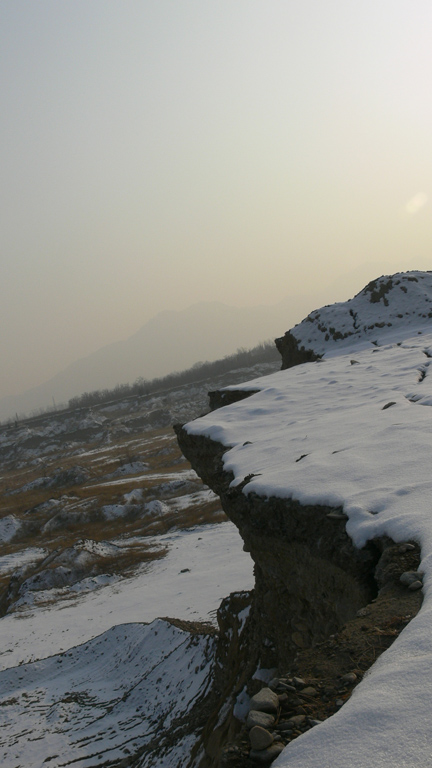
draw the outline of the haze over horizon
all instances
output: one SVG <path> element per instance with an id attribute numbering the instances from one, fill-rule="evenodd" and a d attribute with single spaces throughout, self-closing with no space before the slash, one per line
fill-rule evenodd
<path id="1" fill-rule="evenodd" d="M 431 170 L 432 103 L 430 98 L 432 9 L 424 0 L 366 1 L 356 6 L 336 0 L 320 5 L 311 0 L 214 2 L 154 0 L 61 0 L 4 0 L 0 5 L 0 67 L 3 90 L 2 131 L 2 198 L 0 318 L 1 397 L 24 391 L 50 378 L 72 362 L 131 335 L 162 310 L 182 310 L 198 302 L 219 301 L 239 307 L 275 304 L 290 295 L 305 296 L 305 315 L 311 295 L 321 304 L 347 299 L 380 274 L 412 269 L 432 269 Z"/>

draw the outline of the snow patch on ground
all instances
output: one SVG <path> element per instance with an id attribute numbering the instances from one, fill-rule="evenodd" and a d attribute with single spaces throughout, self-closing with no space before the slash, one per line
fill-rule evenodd
<path id="1" fill-rule="evenodd" d="M 113 478 L 131 475 L 137 474 L 144 471 L 148 469 L 149 465 L 143 462 L 139 461 L 136 461 L 124 464 L 119 467 L 113 472 L 106 477 L 109 478 Z"/>
<path id="2" fill-rule="evenodd" d="M 176 511 L 181 511 L 192 507 L 201 505 L 215 501 L 219 501 L 219 497 L 212 491 L 208 488 L 204 488 L 193 493 L 183 495 L 171 500 L 167 500 L 166 504 Z"/>
<path id="3" fill-rule="evenodd" d="M 0 620 L 2 642 L 0 652 L 0 669 L 47 657 L 89 640 L 116 624 L 134 621 L 150 622 L 160 615 L 195 621 L 215 621 L 215 613 L 223 598 L 234 590 L 247 590 L 253 587 L 253 565 L 250 556 L 242 551 L 243 542 L 235 526 L 229 522 L 221 524 L 200 526 L 193 529 L 172 532 L 165 535 L 145 538 L 145 542 L 157 547 L 167 547 L 169 551 L 165 557 L 142 566 L 133 578 L 120 578 L 102 589 L 96 589 L 79 594 L 58 606 L 31 606 L 16 613 L 8 614 Z M 130 544 L 138 542 L 136 537 Z"/>
<path id="4" fill-rule="evenodd" d="M 101 513 L 104 519 L 108 521 L 123 517 L 128 513 L 129 509 L 127 505 L 115 504 L 111 505 L 104 505 L 101 509 Z"/>
<path id="5" fill-rule="evenodd" d="M 39 561 L 44 559 L 48 553 L 48 550 L 36 547 L 30 547 L 20 551 L 2 556 L 0 556 L 0 574 L 4 574 L 13 572 L 22 567 Z"/>
<path id="6" fill-rule="evenodd" d="M 144 512 L 149 515 L 160 518 L 171 512 L 170 507 L 162 501 L 157 499 L 147 502 L 144 506 Z"/>
<path id="7" fill-rule="evenodd" d="M 137 504 L 141 502 L 143 498 L 144 493 L 142 489 L 136 489 L 128 493 L 124 494 L 123 497 L 127 505 L 128 504 Z"/>
<path id="8" fill-rule="evenodd" d="M 16 535 L 19 531 L 22 526 L 21 521 L 17 519 L 14 515 L 8 515 L 0 520 L 0 543 L 7 543 L 11 541 Z"/>
<path id="9" fill-rule="evenodd" d="M 182 483 L 192 480 L 198 480 L 198 477 L 193 470 L 185 470 L 177 473 L 154 473 L 142 475 L 134 477 L 129 476 L 121 479 L 95 483 L 91 488 L 118 486 L 124 484 L 129 484 L 132 482 L 151 481 L 161 479 L 167 479 L 170 481 L 163 484 L 167 490 L 169 489 L 173 491 L 178 489 L 179 486 L 174 485 L 177 483 Z"/>
<path id="10" fill-rule="evenodd" d="M 28 768 L 43 768 L 48 760 L 59 768 L 72 762 L 81 768 L 126 758 L 156 741 L 160 755 L 151 753 L 142 765 L 150 766 L 184 765 L 190 754 L 193 736 L 182 740 L 177 718 L 184 718 L 189 709 L 202 697 L 208 687 L 214 638 L 206 636 L 192 635 L 158 619 L 149 625 L 129 624 L 114 627 L 85 645 L 40 662 L 4 671 L 0 675 L 0 751 L 4 765 L 24 765 Z M 180 740 L 173 751 L 167 737 L 171 728 L 179 730 Z"/>

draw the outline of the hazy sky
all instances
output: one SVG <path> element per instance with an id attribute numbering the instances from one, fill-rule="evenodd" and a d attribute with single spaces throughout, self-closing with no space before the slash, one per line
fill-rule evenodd
<path id="1" fill-rule="evenodd" d="M 371 274 L 410 268 L 432 269 L 432 7 L 429 0 L 88 0 L 0 0 L 1 146 L 1 396 L 43 381 L 71 361 L 134 332 L 158 311 L 215 299 L 236 305 L 274 303 L 289 294 L 328 291 L 328 302 L 345 297 L 331 287 L 337 277 L 371 261 Z"/>

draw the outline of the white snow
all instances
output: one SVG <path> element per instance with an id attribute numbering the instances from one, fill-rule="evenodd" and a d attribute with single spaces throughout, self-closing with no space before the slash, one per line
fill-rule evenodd
<path id="1" fill-rule="evenodd" d="M 0 620 L 1 636 L 0 669 L 43 658 L 88 641 L 116 624 L 136 621 L 150 622 L 160 615 L 195 621 L 212 621 L 222 599 L 232 591 L 253 588 L 252 560 L 242 549 L 243 542 L 235 526 L 230 523 L 215 524 L 144 539 L 151 545 L 168 547 L 168 555 L 145 566 L 132 578 L 121 578 L 100 590 L 101 576 L 92 585 L 90 578 L 82 585 L 86 591 L 73 597 L 69 588 L 69 599 L 56 606 L 46 607 L 35 605 L 7 615 Z"/>
<path id="2" fill-rule="evenodd" d="M 178 512 L 219 499 L 210 489 L 205 488 L 190 494 L 186 494 L 164 501 L 158 499 L 154 499 L 145 503 L 143 509 L 145 514 L 153 516 L 161 517 L 174 512 Z M 143 496 L 143 489 L 137 489 L 129 493 L 124 494 L 125 504 L 118 504 L 104 505 L 101 509 L 102 516 L 108 521 L 123 517 L 133 511 L 135 504 L 141 500 Z M 168 483 L 160 486 L 157 490 L 161 493 L 168 493 L 176 489 L 174 485 Z"/>
<path id="3" fill-rule="evenodd" d="M 245 722 L 250 709 L 250 697 L 248 694 L 245 686 L 237 697 L 233 709 L 233 714 L 236 719 L 242 722 Z"/>
<path id="4" fill-rule="evenodd" d="M 148 464 L 141 461 L 135 461 L 123 464 L 119 467 L 113 472 L 106 477 L 108 478 L 113 478 L 137 474 L 146 470 L 149 466 Z"/>
<path id="5" fill-rule="evenodd" d="M 426 500 L 432 491 L 432 475 L 429 470 L 432 414 L 413 399 L 413 392 L 426 393 L 432 389 L 432 376 L 418 383 L 419 369 L 425 358 L 423 350 L 425 339 L 416 336 L 400 346 L 392 345 L 356 353 L 358 364 L 352 365 L 348 354 L 317 363 L 307 364 L 254 381 L 254 388 L 262 388 L 259 393 L 232 406 L 224 408 L 188 425 L 188 431 L 195 434 L 205 434 L 231 448 L 224 456 L 224 467 L 235 474 L 233 485 L 241 483 L 248 474 L 255 474 L 243 492 L 293 498 L 304 504 L 342 505 L 350 520 L 346 528 L 359 548 L 369 539 L 386 533 L 398 541 L 421 536 L 423 545 L 432 534 Z"/>
<path id="6" fill-rule="evenodd" d="M 207 488 L 202 489 L 190 494 L 185 494 L 172 499 L 167 500 L 166 504 L 171 506 L 175 511 L 179 511 L 187 509 L 191 507 L 219 500 L 217 495 L 214 492 Z"/>
<path id="7" fill-rule="evenodd" d="M 22 525 L 21 521 L 13 515 L 9 515 L 0 519 L 0 543 L 8 543 L 13 539 L 20 529 Z"/>
<path id="8" fill-rule="evenodd" d="M 346 704 L 333 716 L 292 742 L 273 764 L 277 768 L 423 768 L 432 767 L 430 713 L 432 705 L 432 429 L 432 274 L 419 272 L 393 276 L 391 290 L 385 277 L 348 302 L 317 310 L 291 332 L 303 346 L 325 356 L 321 362 L 303 365 L 228 389 L 259 390 L 257 394 L 188 424 L 188 432 L 206 435 L 228 447 L 223 460 L 237 485 L 253 474 L 242 492 L 296 499 L 302 503 L 341 506 L 348 517 L 347 530 L 358 548 L 376 536 L 387 535 L 396 541 L 415 540 L 421 544 L 425 599 L 420 612 L 370 670 Z M 157 536 L 145 541 L 169 548 L 166 556 L 139 569 L 133 578 L 102 576 L 86 578 L 67 590 L 68 599 L 54 605 L 28 605 L 1 619 L 0 678 L 0 759 L 6 767 L 39 768 L 72 760 L 80 768 L 107 760 L 120 761 L 183 714 L 205 687 L 209 666 L 204 643 L 159 620 L 148 626 L 131 622 L 152 622 L 158 615 L 193 620 L 213 620 L 221 599 L 234 590 L 248 589 L 253 586 L 252 563 L 233 524 L 227 523 Z M 197 478 L 192 470 L 171 474 L 147 474 L 94 484 L 93 488 L 161 480 L 169 493 Z M 189 758 L 193 737 L 187 737 L 172 750 L 141 764 L 158 768 L 177 768 Z M 41 556 L 35 549 L 0 558 L 0 573 Z M 0 519 L 0 540 L 7 541 L 16 523 Z M 124 495 L 126 504 L 142 501 L 140 489 Z M 246 712 L 247 698 L 244 690 L 236 702 L 239 713 Z M 267 682 L 275 671 L 258 669 L 254 676 Z M 195 496 L 204 502 L 207 491 L 190 491 L 188 505 Z M 82 551 L 95 553 L 92 542 L 83 542 Z M 177 499 L 166 499 L 166 507 L 180 507 Z M 108 514 L 122 514 L 122 503 Z M 30 666 L 22 663 L 43 658 Z M 383 324 L 383 304 L 388 310 Z M 94 427 L 94 418 L 84 423 Z"/>
<path id="9" fill-rule="evenodd" d="M 424 603 L 418 616 L 407 626 L 389 650 L 382 655 L 339 713 L 291 743 L 274 763 L 275 768 L 343 768 L 415 768 L 432 765 L 430 718 L 432 697 L 432 410 L 425 406 L 432 402 L 432 369 L 428 369 L 432 335 L 429 320 L 404 329 L 402 325 L 381 333 L 380 347 L 363 340 L 361 344 L 331 344 L 331 353 L 320 362 L 301 365 L 234 388 L 260 390 L 256 395 L 216 411 L 187 425 L 188 432 L 207 436 L 229 447 L 224 456 L 224 467 L 234 473 L 233 486 L 254 473 L 242 492 L 296 499 L 302 503 L 341 506 L 348 517 L 347 531 L 358 548 L 368 540 L 386 534 L 396 541 L 416 540 L 421 546 L 424 577 Z"/>
<path id="10" fill-rule="evenodd" d="M 155 739 L 162 753 L 157 756 L 151 753 L 139 763 L 147 767 L 174 768 L 187 763 L 194 740 L 193 736 L 181 737 L 173 749 L 165 739 L 165 732 L 178 726 L 175 719 L 183 716 L 206 691 L 211 669 L 214 638 L 191 635 L 160 619 L 147 626 L 135 623 L 117 626 L 82 646 L 56 657 L 0 672 L 0 759 L 5 767 L 45 768 L 47 764 L 58 768 L 72 763 L 80 768 L 124 759 L 150 743 Z"/>
<path id="11" fill-rule="evenodd" d="M 48 550 L 36 547 L 30 547 L 20 551 L 6 555 L 0 556 L 0 574 L 10 573 L 25 565 L 37 562 L 44 559 L 48 553 Z"/>
<path id="12" fill-rule="evenodd" d="M 128 504 L 136 504 L 142 501 L 143 495 L 143 490 L 141 489 L 136 489 L 128 493 L 124 494 L 123 497 L 127 505 Z"/>
<path id="13" fill-rule="evenodd" d="M 151 481 L 161 479 L 168 479 L 175 483 L 184 482 L 198 479 L 196 473 L 192 470 L 182 470 L 184 471 L 173 473 L 153 473 L 131 477 L 129 476 L 121 479 L 104 482 L 98 482 L 89 486 L 85 486 L 86 490 L 90 487 L 93 488 L 115 486 L 124 484 L 128 484 L 144 481 Z"/>
<path id="14" fill-rule="evenodd" d="M 158 499 L 154 499 L 144 505 L 144 510 L 146 514 L 160 518 L 171 512 L 170 509 L 165 502 L 163 502 Z"/>
<path id="15" fill-rule="evenodd" d="M 111 557 L 117 555 L 119 552 L 120 547 L 108 541 L 96 541 L 89 539 L 84 539 L 75 546 L 93 554 L 103 557 Z"/>
<path id="16" fill-rule="evenodd" d="M 125 516 L 129 510 L 127 505 L 114 504 L 112 505 L 104 505 L 101 509 L 101 513 L 104 518 L 108 521 L 114 520 L 121 517 Z"/>
<path id="17" fill-rule="evenodd" d="M 394 340 L 398 342 L 397 335 L 404 337 L 419 332 L 430 331 L 432 319 L 432 273 L 428 272 L 413 271 L 408 273 L 400 273 L 390 276 L 384 276 L 371 283 L 351 300 L 323 307 L 313 312 L 298 325 L 291 329 L 292 335 L 306 348 L 310 348 L 319 354 L 340 354 L 341 350 L 353 348 L 353 342 L 358 350 L 360 345 L 369 346 L 372 341 Z"/>

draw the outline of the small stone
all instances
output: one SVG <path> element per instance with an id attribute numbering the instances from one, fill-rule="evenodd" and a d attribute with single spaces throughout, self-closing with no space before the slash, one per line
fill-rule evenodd
<path id="1" fill-rule="evenodd" d="M 280 703 L 281 704 L 289 700 L 287 699 L 289 698 L 287 693 L 281 693 L 283 694 L 278 694 L 278 698 Z"/>
<path id="2" fill-rule="evenodd" d="M 300 632 L 296 631 L 291 635 L 291 639 L 294 644 L 300 648 L 304 648 L 306 645 L 303 635 Z"/>
<path id="3" fill-rule="evenodd" d="M 294 723 L 290 721 L 284 721 L 282 722 L 281 722 L 276 726 L 277 730 L 284 731 L 290 731 L 294 729 Z"/>
<path id="4" fill-rule="evenodd" d="M 279 682 L 279 684 L 278 689 L 284 691 L 291 692 L 295 692 L 296 690 L 296 688 L 294 686 L 284 682 Z"/>
<path id="5" fill-rule="evenodd" d="M 271 745 L 274 740 L 273 736 L 265 729 L 259 726 L 254 726 L 249 733 L 249 737 L 252 749 L 255 750 L 261 750 L 265 749 Z"/>
<path id="6" fill-rule="evenodd" d="M 344 702 L 342 699 L 337 699 L 335 702 L 336 707 L 340 708 L 341 707 L 343 706 Z"/>
<path id="7" fill-rule="evenodd" d="M 422 581 L 422 574 L 416 571 L 408 571 L 403 573 L 400 577 L 400 582 L 404 585 L 408 587 L 413 583 L 417 581 Z"/>
<path id="8" fill-rule="evenodd" d="M 309 719 L 309 724 L 312 728 L 313 727 L 322 723 L 323 721 L 316 719 Z"/>
<path id="9" fill-rule="evenodd" d="M 415 545 L 408 543 L 404 543 L 399 546 L 398 551 L 402 554 L 408 552 L 406 551 L 411 551 L 415 550 Z"/>
<path id="10" fill-rule="evenodd" d="M 294 684 L 296 688 L 304 687 L 306 684 L 304 680 L 298 677 L 294 677 L 293 680 L 293 684 Z"/>
<path id="11" fill-rule="evenodd" d="M 257 710 L 270 713 L 277 713 L 279 706 L 279 702 L 277 694 L 268 687 L 262 689 L 251 698 L 251 709 Z"/>
<path id="12" fill-rule="evenodd" d="M 341 512 L 334 511 L 326 514 L 326 517 L 331 519 L 340 520 L 346 520 L 349 518 L 348 517 L 345 513 Z"/>
<path id="13" fill-rule="evenodd" d="M 417 581 L 412 582 L 408 587 L 409 590 L 413 591 L 421 589 L 423 585 L 421 581 L 417 580 Z"/>
<path id="14" fill-rule="evenodd" d="M 302 714 L 300 715 L 296 715 L 290 718 L 289 717 L 289 722 L 292 722 L 295 727 L 297 727 L 301 725 L 306 720 L 306 716 Z"/>
<path id="15" fill-rule="evenodd" d="M 370 609 L 369 609 L 366 607 L 359 609 L 356 614 L 357 617 L 362 617 L 366 616 L 370 614 Z"/>
<path id="16" fill-rule="evenodd" d="M 355 673 L 351 672 L 344 675 L 341 678 L 343 682 L 351 684 L 355 682 L 357 680 L 357 676 Z"/>
<path id="17" fill-rule="evenodd" d="M 273 715 L 260 711 L 255 710 L 251 710 L 248 714 L 246 722 L 247 728 L 251 729 L 255 726 L 260 726 L 264 728 L 270 727 L 275 723 L 275 718 Z"/>
<path id="18" fill-rule="evenodd" d="M 268 748 L 264 750 L 251 750 L 249 754 L 250 758 L 258 763 L 267 764 L 273 762 L 276 758 L 282 751 L 284 749 L 284 745 L 280 743 L 274 743 Z"/>
<path id="19" fill-rule="evenodd" d="M 276 691 L 276 689 L 280 686 L 280 682 L 281 682 L 279 678 L 274 678 L 269 682 L 268 686 L 271 690 Z"/>
<path id="20" fill-rule="evenodd" d="M 316 696 L 318 692 L 317 691 L 314 687 L 310 686 L 309 686 L 302 689 L 301 693 L 308 696 Z"/>

